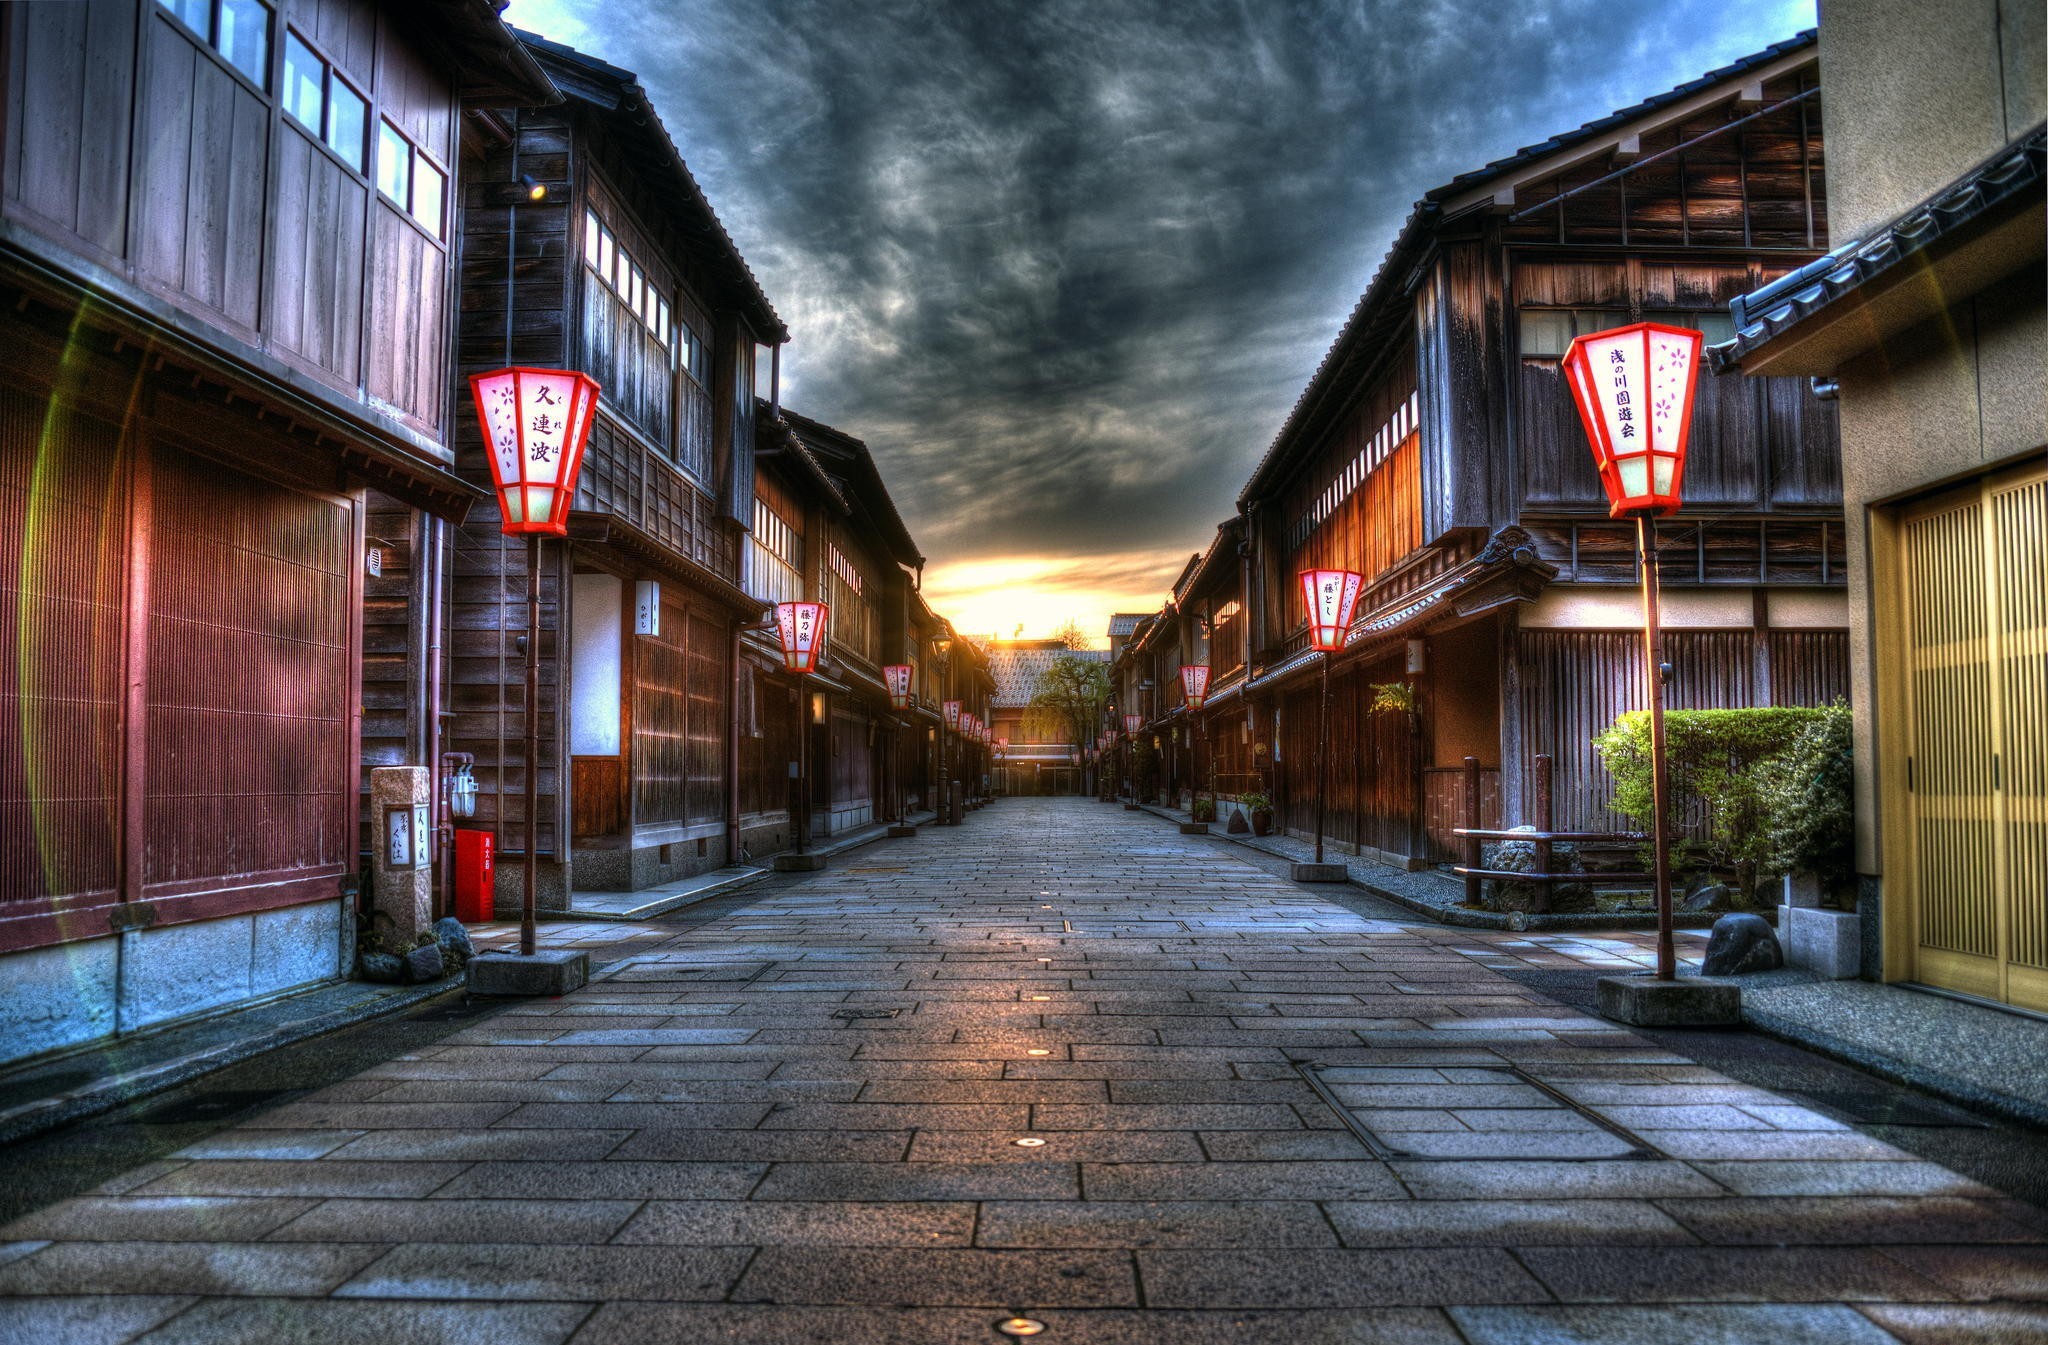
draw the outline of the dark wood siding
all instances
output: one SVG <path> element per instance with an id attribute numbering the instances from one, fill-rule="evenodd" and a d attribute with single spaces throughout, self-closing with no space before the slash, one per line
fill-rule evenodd
<path id="1" fill-rule="evenodd" d="M 91 0 L 83 3 L 11 5 L 16 25 L 9 46 L 6 161 L 9 208 L 106 261 L 126 255 L 131 119 L 108 109 L 126 110 L 134 96 L 136 0 Z"/>
<path id="2" fill-rule="evenodd" d="M 680 603 L 663 598 L 660 635 L 634 637 L 632 731 L 632 819 L 641 825 L 685 822 L 688 816 L 689 730 L 688 718 L 689 624 L 686 609 Z"/>
<path id="3" fill-rule="evenodd" d="M 1418 801 L 1416 743 L 1406 714 L 1370 713 L 1371 682 L 1400 680 L 1400 665 L 1396 662 L 1372 666 L 1332 679 L 1329 709 L 1330 770 L 1325 823 L 1326 839 L 1347 846 L 1365 846 L 1404 856 L 1409 850 Z M 1317 782 L 1316 745 L 1319 689 L 1311 680 L 1286 694 L 1281 716 L 1281 774 L 1285 785 L 1279 800 L 1281 824 L 1291 830 L 1313 834 Z"/>

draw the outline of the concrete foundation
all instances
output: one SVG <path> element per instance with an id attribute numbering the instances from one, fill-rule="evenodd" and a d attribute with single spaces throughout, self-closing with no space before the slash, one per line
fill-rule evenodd
<path id="1" fill-rule="evenodd" d="M 1178 825 L 1180 833 L 1186 835 L 1206 835 L 1209 831 L 1209 824 L 1205 822 L 1185 822 Z"/>
<path id="2" fill-rule="evenodd" d="M 560 996 L 583 986 L 589 979 L 588 953 L 583 950 L 559 949 L 541 949 L 530 955 L 491 953 L 482 954 L 467 963 L 466 980 L 468 992 L 474 995 L 498 997 L 537 997 Z"/>
<path id="3" fill-rule="evenodd" d="M 773 856 L 772 868 L 778 872 L 813 872 L 827 868 L 827 857 L 813 852 L 800 854 L 787 852 Z"/>
<path id="4" fill-rule="evenodd" d="M 1596 1003 L 1602 1017 L 1639 1027 L 1718 1027 L 1741 1025 L 1741 992 L 1739 984 L 1729 979 L 1683 976 L 1671 981 L 1659 981 L 1648 975 L 1604 976 L 1596 981 Z"/>
<path id="5" fill-rule="evenodd" d="M 1290 865 L 1290 877 L 1294 882 L 1311 883 L 1341 883 L 1347 881 L 1348 877 L 1346 866 L 1340 863 L 1297 862 Z"/>
<path id="6" fill-rule="evenodd" d="M 1859 913 L 1817 907 L 1781 906 L 1778 913 L 1778 933 L 1788 965 L 1807 969 L 1829 979 L 1854 979 L 1861 973 L 1862 931 Z"/>

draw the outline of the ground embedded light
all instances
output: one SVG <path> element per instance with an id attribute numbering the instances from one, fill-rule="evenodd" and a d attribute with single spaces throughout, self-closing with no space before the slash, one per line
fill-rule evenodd
<path id="1" fill-rule="evenodd" d="M 1042 1147 L 1048 1142 L 1042 1138 L 1029 1137 L 1016 1139 L 1011 1142 L 1014 1146 L 1031 1148 L 1036 1147 Z"/>
<path id="2" fill-rule="evenodd" d="M 1052 1053 L 1049 1049 L 1043 1048 L 1029 1048 L 1025 1054 L 1035 1056 L 1047 1056 Z"/>
<path id="3" fill-rule="evenodd" d="M 1043 1333 L 1047 1328 L 1043 1322 L 1023 1317 L 1014 1317 L 996 1322 L 995 1329 L 1000 1333 L 1011 1336 L 1022 1337 L 1034 1336 Z"/>

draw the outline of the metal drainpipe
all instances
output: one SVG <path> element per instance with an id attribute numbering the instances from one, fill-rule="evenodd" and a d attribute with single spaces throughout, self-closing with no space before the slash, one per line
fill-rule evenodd
<path id="1" fill-rule="evenodd" d="M 729 695 L 728 732 L 726 761 L 726 865 L 739 864 L 741 844 L 740 767 L 740 678 L 752 675 L 742 664 L 742 636 L 740 622 L 729 621 L 729 666 L 732 670 Z"/>

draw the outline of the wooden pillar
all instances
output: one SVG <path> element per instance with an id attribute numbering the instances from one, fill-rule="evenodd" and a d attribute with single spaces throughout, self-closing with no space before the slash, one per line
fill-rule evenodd
<path id="1" fill-rule="evenodd" d="M 1527 747 L 1523 714 L 1522 671 L 1519 654 L 1519 608 L 1511 605 L 1503 612 L 1498 629 L 1500 778 L 1499 785 L 1503 829 L 1523 825 L 1525 820 L 1524 795 L 1525 766 Z"/>
<path id="2" fill-rule="evenodd" d="M 1772 677 L 1767 594 L 1763 588 L 1754 588 L 1752 593 L 1752 684 L 1749 705 L 1754 706 L 1768 706 L 1776 703 Z"/>
<path id="3" fill-rule="evenodd" d="M 1479 759 L 1467 755 L 1463 760 L 1463 826 L 1468 829 L 1477 829 L 1483 826 L 1481 807 L 1481 775 Z M 1479 837 L 1468 835 L 1462 838 L 1463 865 L 1469 869 L 1478 868 L 1481 856 L 1481 842 Z M 1464 880 L 1466 905 L 1475 907 L 1480 905 L 1481 879 L 1468 872 Z"/>

